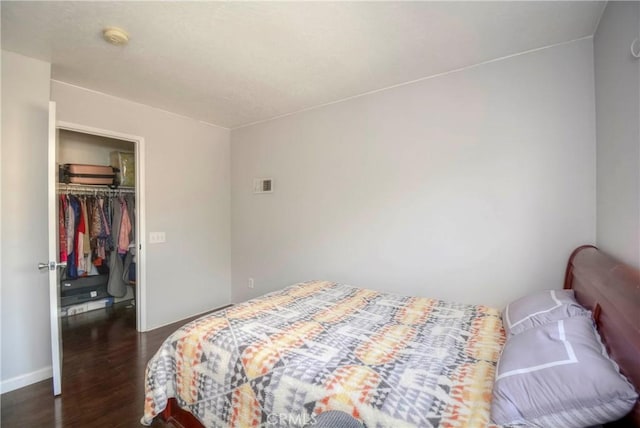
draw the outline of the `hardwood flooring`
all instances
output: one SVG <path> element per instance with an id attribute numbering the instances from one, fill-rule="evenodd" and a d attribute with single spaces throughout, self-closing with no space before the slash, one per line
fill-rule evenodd
<path id="1" fill-rule="evenodd" d="M 46 380 L 0 396 L 1 406 L 0 425 L 4 428 L 43 427 L 140 428 L 144 398 L 144 376 L 146 363 L 157 350 L 165 338 L 188 320 L 181 321 L 146 333 L 136 332 L 135 308 L 122 303 L 109 308 L 77 315 L 63 320 L 63 375 L 61 396 L 53 398 L 51 379 Z M 171 427 L 161 421 L 155 420 L 152 427 Z"/>

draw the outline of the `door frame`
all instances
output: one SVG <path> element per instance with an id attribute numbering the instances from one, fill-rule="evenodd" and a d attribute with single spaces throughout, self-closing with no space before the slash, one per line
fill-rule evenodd
<path id="1" fill-rule="evenodd" d="M 143 332 L 147 331 L 147 317 L 146 304 L 147 300 L 146 277 L 146 264 L 145 217 L 146 208 L 145 195 L 145 141 L 143 137 L 123 133 L 64 121 L 56 121 L 56 130 L 65 130 L 126 141 L 133 142 L 135 147 L 136 187 L 135 191 L 136 199 L 136 217 L 135 221 L 137 250 L 136 253 L 136 294 L 135 298 L 136 302 L 136 328 L 138 332 Z"/>

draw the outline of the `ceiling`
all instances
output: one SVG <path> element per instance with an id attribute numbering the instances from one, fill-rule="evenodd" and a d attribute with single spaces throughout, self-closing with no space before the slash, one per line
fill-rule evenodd
<path id="1" fill-rule="evenodd" d="M 593 35 L 606 2 L 183 2 L 66 2 L 26 2 L 1 1 L 2 48 L 51 63 L 53 79 L 135 101 L 228 128 L 234 128 L 513 54 Z M 107 26 L 119 26 L 130 32 L 131 42 L 125 47 L 110 46 L 101 39 L 101 30 Z"/>

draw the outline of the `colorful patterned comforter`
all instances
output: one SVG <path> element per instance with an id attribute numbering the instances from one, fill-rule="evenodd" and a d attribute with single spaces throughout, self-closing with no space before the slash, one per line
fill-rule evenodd
<path id="1" fill-rule="evenodd" d="M 168 398 L 174 397 L 207 427 L 310 427 L 321 413 L 331 410 L 346 412 L 369 427 L 484 427 L 489 425 L 489 412 L 495 366 L 505 340 L 499 312 L 488 307 L 457 304 L 426 298 L 399 296 L 322 281 L 299 284 L 203 317 L 185 325 L 168 338 L 147 365 L 145 410 L 142 423 L 147 425 L 165 408 Z"/>

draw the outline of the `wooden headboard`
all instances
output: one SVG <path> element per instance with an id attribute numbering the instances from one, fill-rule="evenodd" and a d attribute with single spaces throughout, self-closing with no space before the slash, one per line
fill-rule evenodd
<path id="1" fill-rule="evenodd" d="M 640 271 L 615 260 L 592 246 L 583 246 L 578 248 L 571 254 L 566 271 L 564 289 L 574 289 L 578 301 L 585 307 L 593 312 L 598 329 L 610 355 L 618 364 L 622 373 L 633 383 L 637 391 L 640 391 Z M 640 426 L 640 400 L 625 421 Z"/>

